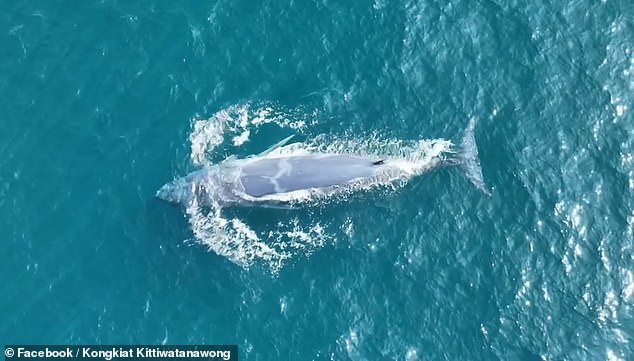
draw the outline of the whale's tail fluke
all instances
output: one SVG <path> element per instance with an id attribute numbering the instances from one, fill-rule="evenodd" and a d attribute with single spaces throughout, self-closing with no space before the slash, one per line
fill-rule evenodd
<path id="1" fill-rule="evenodd" d="M 480 190 L 487 195 L 491 195 L 491 193 L 484 181 L 474 134 L 477 121 L 476 117 L 472 117 L 464 132 L 460 148 L 458 151 L 456 162 L 458 166 L 462 169 L 467 178 Z"/>

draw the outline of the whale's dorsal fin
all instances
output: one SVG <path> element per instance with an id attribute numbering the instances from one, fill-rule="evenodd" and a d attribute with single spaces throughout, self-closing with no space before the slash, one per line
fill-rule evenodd
<path id="1" fill-rule="evenodd" d="M 280 141 L 267 149 L 258 155 L 259 156 L 264 156 L 270 153 L 278 148 L 283 146 L 289 142 L 294 136 L 294 134 Z"/>
<path id="2" fill-rule="evenodd" d="M 382 159 L 374 162 L 372 162 L 372 165 L 383 165 L 385 162 L 386 161 Z"/>

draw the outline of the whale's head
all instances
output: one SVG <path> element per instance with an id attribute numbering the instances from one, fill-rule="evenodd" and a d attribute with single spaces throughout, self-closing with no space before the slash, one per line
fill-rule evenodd
<path id="1" fill-rule="evenodd" d="M 203 169 L 191 173 L 187 176 L 176 179 L 173 181 L 164 185 L 157 191 L 156 196 L 158 198 L 173 203 L 179 204 L 186 207 L 194 203 L 201 204 L 205 204 L 208 197 L 207 191 L 209 180 L 207 169 Z"/>
<path id="2" fill-rule="evenodd" d="M 158 198 L 168 202 L 181 204 L 186 205 L 191 201 L 193 196 L 194 190 L 192 189 L 194 185 L 184 181 L 184 178 L 180 178 L 164 185 L 157 191 L 156 196 Z"/>

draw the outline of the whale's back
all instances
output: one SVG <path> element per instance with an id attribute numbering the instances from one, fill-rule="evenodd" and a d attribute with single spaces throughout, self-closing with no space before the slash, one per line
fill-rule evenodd
<path id="1" fill-rule="evenodd" d="M 331 154 L 312 155 L 268 158 L 253 158 L 241 165 L 240 180 L 244 188 L 245 193 L 252 197 L 261 197 L 267 195 L 283 193 L 301 190 L 316 189 L 347 184 L 356 180 L 375 176 L 383 163 L 379 160 L 347 155 Z"/>

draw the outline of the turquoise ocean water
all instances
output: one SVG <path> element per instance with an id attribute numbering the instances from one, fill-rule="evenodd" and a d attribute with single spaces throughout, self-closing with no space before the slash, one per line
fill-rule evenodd
<path id="1" fill-rule="evenodd" d="M 241 360 L 634 360 L 634 5 L 627 0 L 581 1 L 317 1 L 77 2 L 0 1 L 0 276 L 0 340 L 4 343 L 238 343 Z M 493 193 L 488 198 L 454 169 L 446 168 L 423 174 L 397 190 L 382 189 L 302 210 L 227 210 L 222 233 L 202 214 L 192 214 L 153 198 L 158 187 L 209 162 L 257 153 L 293 133 L 299 141 L 387 146 L 402 142 L 439 138 L 457 140 L 472 116 L 480 120 L 476 132 L 484 176 Z"/>

